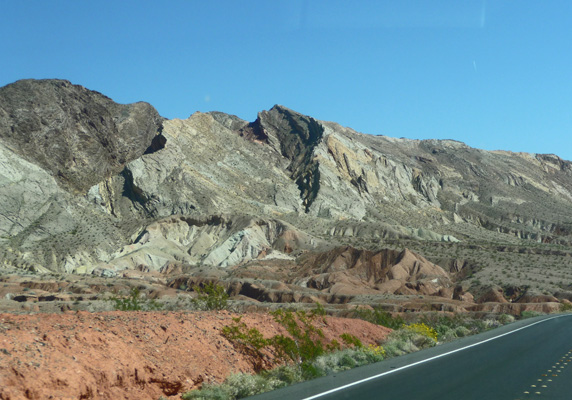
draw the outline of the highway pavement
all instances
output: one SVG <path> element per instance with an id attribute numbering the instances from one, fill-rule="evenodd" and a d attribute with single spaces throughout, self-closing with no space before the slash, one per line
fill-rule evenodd
<path id="1" fill-rule="evenodd" d="M 253 397 L 252 400 L 305 399 L 309 400 L 358 399 L 441 400 L 500 399 L 511 400 L 534 399 L 572 400 L 572 313 L 554 316 L 546 316 L 520 321 L 480 334 L 404 356 L 324 377 Z"/>

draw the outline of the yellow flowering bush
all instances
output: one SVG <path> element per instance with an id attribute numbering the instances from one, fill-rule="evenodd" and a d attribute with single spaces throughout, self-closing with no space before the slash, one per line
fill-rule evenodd
<path id="1" fill-rule="evenodd" d="M 364 350 L 374 356 L 379 357 L 384 357 L 386 356 L 386 352 L 384 348 L 382 346 L 378 346 L 371 344 L 366 348 L 364 348 Z"/>
<path id="2" fill-rule="evenodd" d="M 404 327 L 404 328 L 408 330 L 422 335 L 427 337 L 431 339 L 435 342 L 437 342 L 438 335 L 436 330 L 423 323 L 416 323 L 414 324 L 408 325 Z"/>

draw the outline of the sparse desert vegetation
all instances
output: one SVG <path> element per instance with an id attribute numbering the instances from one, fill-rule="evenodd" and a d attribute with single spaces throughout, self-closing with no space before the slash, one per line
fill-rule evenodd
<path id="1" fill-rule="evenodd" d="M 392 325 L 396 328 L 376 345 L 364 346 L 357 338 L 346 335 L 347 340 L 342 339 L 343 345 L 328 345 L 324 348 L 320 335 L 316 335 L 306 350 L 311 349 L 307 354 L 301 355 L 304 350 L 302 345 L 299 350 L 287 363 L 270 369 L 262 369 L 256 374 L 235 374 L 228 377 L 223 383 L 204 385 L 201 389 L 188 392 L 181 397 L 186 400 L 195 399 L 238 399 L 262 393 L 300 382 L 410 353 L 463 337 L 479 333 L 515 321 L 514 317 L 504 314 L 491 314 L 479 320 L 465 315 L 446 316 L 438 313 L 429 313 L 421 317 L 417 315 L 413 318 L 425 321 L 406 324 L 400 317 L 388 322 L 392 317 L 386 314 L 378 321 Z M 234 320 L 232 326 L 223 328 L 223 335 L 230 337 L 232 342 L 240 342 L 241 346 L 248 348 L 247 352 L 263 358 L 262 350 L 265 346 L 277 346 L 275 338 L 264 339 L 260 332 L 255 328 L 247 330 L 244 324 L 240 325 L 240 320 Z M 317 328 L 305 319 L 306 314 L 297 313 L 303 316 L 302 320 L 306 329 L 310 323 L 309 332 L 317 332 Z M 294 313 L 286 311 L 279 314 L 294 317 Z M 293 338 L 299 337 L 300 333 L 295 328 Z M 524 319 L 534 315 L 525 312 Z M 275 350 L 275 354 L 283 354 L 283 351 Z M 370 315 L 361 313 L 367 317 Z M 318 347 L 320 351 L 314 351 Z"/>

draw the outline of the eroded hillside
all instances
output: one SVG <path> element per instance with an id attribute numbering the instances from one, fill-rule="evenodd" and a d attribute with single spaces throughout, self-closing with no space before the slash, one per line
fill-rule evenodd
<path id="1" fill-rule="evenodd" d="M 149 104 L 120 105 L 98 93 L 61 80 L 25 80 L 0 88 L 0 258 L 4 270 L 68 273 L 113 277 L 132 270 L 176 274 L 178 280 L 217 279 L 233 293 L 264 302 L 321 301 L 328 303 L 385 303 L 388 295 L 402 296 L 423 295 L 470 303 L 492 289 L 523 294 L 533 288 L 541 295 L 566 293 L 572 283 L 571 257 L 572 197 L 572 163 L 551 155 L 483 151 L 452 141 L 398 139 L 361 134 L 332 122 L 319 121 L 279 105 L 260 113 L 253 123 L 220 112 L 196 113 L 185 120 L 163 120 Z"/>

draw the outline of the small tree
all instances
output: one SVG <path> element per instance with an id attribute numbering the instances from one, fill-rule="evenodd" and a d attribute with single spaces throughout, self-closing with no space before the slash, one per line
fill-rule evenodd
<path id="1" fill-rule="evenodd" d="M 197 298 L 192 301 L 199 309 L 208 310 L 217 310 L 226 309 L 229 295 L 226 292 L 225 287 L 211 282 L 206 284 L 202 287 L 194 285 L 193 290 L 198 294 Z"/>
<path id="2" fill-rule="evenodd" d="M 109 299 L 114 302 L 115 310 L 124 311 L 138 311 L 157 310 L 161 309 L 162 305 L 153 300 L 145 299 L 141 299 L 141 294 L 140 289 L 135 287 L 131 289 L 128 297 L 124 298 L 119 298 L 115 296 Z"/>

